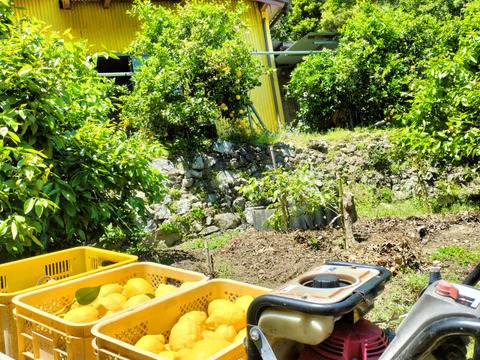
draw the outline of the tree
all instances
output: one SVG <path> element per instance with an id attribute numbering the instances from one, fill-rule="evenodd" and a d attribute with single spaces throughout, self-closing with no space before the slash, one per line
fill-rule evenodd
<path id="1" fill-rule="evenodd" d="M 136 217 L 145 217 L 145 204 L 138 192 L 143 190 L 150 201 L 159 197 L 163 177 L 149 166 L 148 145 L 138 136 L 127 137 L 123 127 L 109 122 L 108 115 L 112 108 L 113 83 L 100 78 L 94 69 L 94 58 L 87 56 L 84 43 L 64 41 L 59 34 L 50 32 L 34 21 L 22 19 L 13 24 L 11 4 L 1 0 L 0 17 L 3 21 L 0 45 L 0 248 L 5 249 L 11 258 L 36 253 L 48 247 L 62 247 L 100 237 L 104 227 L 113 222 L 125 227 L 132 227 Z M 153 156 L 158 146 L 151 144 Z"/>
<path id="2" fill-rule="evenodd" d="M 391 120 L 393 115 L 406 111 L 410 108 L 414 93 L 411 88 L 412 82 L 420 76 L 425 67 L 423 60 L 431 57 L 455 46 L 456 33 L 453 29 L 453 22 L 444 23 L 429 15 L 418 16 L 390 6 L 379 6 L 365 3 L 359 6 L 355 14 L 343 28 L 339 47 L 334 51 L 327 51 L 309 56 L 293 71 L 291 81 L 288 86 L 288 95 L 297 99 L 301 108 L 301 116 L 307 127 L 313 130 L 325 130 L 332 122 L 332 118 L 335 112 L 345 112 L 351 118 L 355 117 L 366 125 L 382 120 Z"/>
<path id="3" fill-rule="evenodd" d="M 142 29 L 137 38 L 130 46 L 130 53 L 142 61 L 134 78 L 135 86 L 132 92 L 122 97 L 123 109 L 121 116 L 135 128 L 147 131 L 172 140 L 178 145 L 185 144 L 185 138 L 197 142 L 202 134 L 201 124 L 211 124 L 223 116 L 233 129 L 244 119 L 251 101 L 248 96 L 249 91 L 260 84 L 259 77 L 262 72 L 259 61 L 251 56 L 249 47 L 242 41 L 242 36 L 248 29 L 241 19 L 244 9 L 240 5 L 232 9 L 228 5 L 194 2 L 176 6 L 174 10 L 154 5 L 149 1 L 136 0 L 131 14 L 138 16 L 142 23 Z"/>

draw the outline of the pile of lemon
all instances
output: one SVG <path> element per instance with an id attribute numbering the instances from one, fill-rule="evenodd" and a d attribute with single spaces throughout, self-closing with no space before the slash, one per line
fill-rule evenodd
<path id="1" fill-rule="evenodd" d="M 159 355 L 165 358 L 175 360 L 205 360 L 238 340 L 245 338 L 246 334 L 246 312 L 254 297 L 245 294 L 234 301 L 223 299 L 217 299 L 210 302 L 207 311 L 191 311 L 181 316 L 171 330 L 168 342 L 162 334 L 149 334 L 142 337 L 135 345 L 142 349 Z"/>
<path id="2" fill-rule="evenodd" d="M 158 297 L 191 284 L 190 282 L 184 282 L 178 287 L 168 284 L 159 284 L 155 290 L 147 280 L 137 277 L 129 279 L 124 286 L 116 283 L 105 284 L 101 286 L 100 291 L 97 297 L 92 303 L 82 306 L 76 302 L 72 304 L 66 312 L 57 315 L 63 317 L 65 320 L 76 323 L 87 323 L 92 322 L 120 311 L 147 301 L 154 297 Z"/>

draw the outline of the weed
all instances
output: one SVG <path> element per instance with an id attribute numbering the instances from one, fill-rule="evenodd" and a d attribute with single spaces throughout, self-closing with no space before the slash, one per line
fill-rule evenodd
<path id="1" fill-rule="evenodd" d="M 455 260 L 456 263 L 459 263 L 463 267 L 465 267 L 471 263 L 478 261 L 479 254 L 463 248 L 453 245 L 451 246 L 441 247 L 434 251 L 429 258 L 431 260 Z"/>
<path id="2" fill-rule="evenodd" d="M 167 221 L 169 220 L 165 221 L 160 225 L 159 224 L 158 229 L 163 231 L 166 234 L 175 233 L 180 231 L 179 227 L 177 223 L 173 221 Z"/>
<path id="3" fill-rule="evenodd" d="M 168 193 L 172 198 L 177 200 L 181 198 L 182 194 L 181 190 L 173 188 L 171 188 L 168 192 Z"/>
<path id="4" fill-rule="evenodd" d="M 204 218 L 205 216 L 204 210 L 200 207 L 193 207 L 191 210 L 191 214 L 193 217 L 194 218 L 200 220 Z"/>

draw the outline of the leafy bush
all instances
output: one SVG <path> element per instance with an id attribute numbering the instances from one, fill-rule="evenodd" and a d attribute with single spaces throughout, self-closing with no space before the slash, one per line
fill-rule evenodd
<path id="1" fill-rule="evenodd" d="M 308 170 L 307 166 L 303 166 L 291 171 L 287 171 L 283 169 L 272 170 L 264 173 L 261 179 L 251 178 L 248 184 L 242 187 L 239 192 L 244 194 L 248 199 L 257 201 L 266 200 L 270 203 L 266 209 L 275 209 L 274 214 L 266 222 L 278 231 L 284 226 L 288 232 L 290 221 L 302 215 L 312 215 L 315 211 L 323 209 L 331 205 L 334 198 L 334 190 L 323 184 L 318 184 L 315 178 Z"/>
<path id="2" fill-rule="evenodd" d="M 401 117 L 404 127 L 397 137 L 397 145 L 399 149 L 415 150 L 420 158 L 425 158 L 443 163 L 477 159 L 480 155 L 480 67 L 479 63 L 480 41 L 480 0 L 470 2 L 466 7 L 464 16 L 456 22 L 455 30 L 458 35 L 458 40 L 456 44 L 441 53 L 426 59 L 422 76 L 413 83 L 412 87 L 415 94 L 410 111 Z"/>
<path id="3" fill-rule="evenodd" d="M 177 147 L 185 145 L 185 138 L 197 143 L 206 132 L 204 125 L 214 124 L 216 120 L 223 116 L 234 129 L 244 117 L 251 102 L 248 96 L 249 91 L 260 84 L 259 77 L 262 72 L 259 61 L 252 57 L 249 49 L 241 38 L 248 28 L 240 19 L 245 9 L 239 5 L 233 10 L 222 4 L 188 3 L 184 6 L 177 5 L 173 11 L 149 2 L 136 0 L 132 11 L 142 22 L 142 30 L 130 48 L 130 52 L 141 60 L 141 65 L 134 77 L 135 87 L 133 91 L 123 97 L 123 110 L 121 116 L 136 129 L 144 129 L 157 135 L 161 138 L 171 139 Z"/>
<path id="4" fill-rule="evenodd" d="M 443 52 L 453 36 L 448 35 L 438 20 L 429 15 L 418 16 L 390 6 L 376 6 L 366 2 L 361 4 L 356 12 L 343 29 L 340 44 L 336 51 L 326 51 L 308 56 L 293 72 L 291 81 L 287 88 L 289 96 L 297 99 L 301 109 L 300 116 L 310 130 L 323 130 L 331 126 L 334 113 L 342 112 L 350 120 L 354 118 L 364 124 L 372 124 L 383 119 L 391 120 L 393 115 L 409 108 L 413 93 L 410 87 L 412 83 L 424 69 L 419 61 L 427 57 Z"/>
<path id="5" fill-rule="evenodd" d="M 159 197 L 163 178 L 156 170 L 150 168 L 150 155 L 158 154 L 162 148 L 154 144 L 148 144 L 138 136 L 127 137 L 122 127 L 109 123 L 108 115 L 112 108 L 110 97 L 113 92 L 113 84 L 100 78 L 94 69 L 94 58 L 87 56 L 84 44 L 64 41 L 58 34 L 44 30 L 40 24 L 22 18 L 17 25 L 8 24 L 12 10 L 1 1 L 0 18 L 4 19 L 0 41 L 0 246 L 8 256 L 3 260 L 38 252 L 47 246 L 60 247 L 100 238 L 107 223 L 116 223 L 126 229 L 137 219 L 145 216 L 145 204 L 138 191 L 144 191 L 149 201 Z"/>

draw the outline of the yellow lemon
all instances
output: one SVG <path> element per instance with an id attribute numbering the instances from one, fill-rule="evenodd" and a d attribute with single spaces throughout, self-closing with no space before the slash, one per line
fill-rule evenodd
<path id="1" fill-rule="evenodd" d="M 159 284 L 156 290 L 155 291 L 155 297 L 159 297 L 170 292 L 174 291 L 178 289 L 176 286 L 167 284 Z"/>
<path id="2" fill-rule="evenodd" d="M 449 132 L 452 133 L 454 132 L 454 127 L 453 126 L 449 126 L 448 129 Z"/>
<path id="3" fill-rule="evenodd" d="M 188 348 L 192 348 L 196 342 L 202 339 L 202 332 L 203 330 L 200 325 L 195 322 L 188 319 L 180 320 L 172 327 L 170 334 L 169 341 L 170 349 L 173 351 L 178 351 L 182 349 Z"/>
<path id="4" fill-rule="evenodd" d="M 193 349 L 187 348 L 179 350 L 175 353 L 175 360 L 183 360 L 187 359 L 187 357 L 192 350 Z"/>
<path id="5" fill-rule="evenodd" d="M 239 114 L 243 114 L 244 112 L 244 110 L 240 109 L 239 112 Z"/>
<path id="6" fill-rule="evenodd" d="M 239 341 L 237 340 L 242 340 L 246 337 L 247 333 L 246 332 L 246 328 L 245 328 L 241 330 L 237 333 L 237 334 L 234 340 L 234 342 Z"/>
<path id="7" fill-rule="evenodd" d="M 105 316 L 108 311 L 115 312 L 119 311 L 123 309 L 122 304 L 118 302 L 113 298 L 109 296 L 104 297 L 98 298 L 94 305 L 94 306 L 98 311 L 101 317 Z"/>
<path id="8" fill-rule="evenodd" d="M 165 339 L 163 335 L 146 335 L 141 338 L 135 343 L 135 346 L 144 350 L 157 354 L 163 351 L 165 351 Z"/>
<path id="9" fill-rule="evenodd" d="M 223 339 L 219 339 L 214 337 L 212 338 L 203 339 L 197 342 L 192 349 L 192 351 L 187 354 L 184 360 L 205 360 L 210 357 L 222 350 L 230 345 L 230 343 Z"/>
<path id="10" fill-rule="evenodd" d="M 179 321 L 189 321 L 199 325 L 203 332 L 204 328 L 205 330 L 205 325 L 207 317 L 206 313 L 202 311 L 198 311 L 194 310 L 187 313 L 180 317 Z"/>
<path id="11" fill-rule="evenodd" d="M 236 99 L 239 100 L 241 99 L 241 96 L 240 95 L 236 95 Z"/>
<path id="12" fill-rule="evenodd" d="M 247 295 L 239 297 L 235 301 L 235 305 L 239 306 L 240 307 L 247 313 L 248 308 L 254 299 L 252 296 Z"/>
<path id="13" fill-rule="evenodd" d="M 110 298 L 116 301 L 123 306 L 126 302 L 127 300 L 126 296 L 120 293 L 113 293 L 106 296 L 108 298 Z"/>
<path id="14" fill-rule="evenodd" d="M 158 354 L 158 355 L 171 360 L 175 360 L 175 358 L 176 352 L 169 350 L 165 351 L 163 351 Z"/>
<path id="15" fill-rule="evenodd" d="M 99 311 L 92 306 L 84 306 L 69 310 L 65 315 L 63 319 L 75 323 L 87 323 L 92 322 L 98 320 L 99 316 Z"/>
<path id="16" fill-rule="evenodd" d="M 115 283 L 112 283 L 103 285 L 102 284 L 98 297 L 103 297 L 108 295 L 112 293 L 122 293 L 122 292 L 124 288 L 122 285 Z"/>
<path id="17" fill-rule="evenodd" d="M 150 283 L 145 280 L 146 279 L 140 278 L 133 278 L 128 280 L 125 286 L 125 294 L 128 300 L 129 299 L 135 295 L 146 294 L 154 294 L 154 290 Z"/>
<path id="18" fill-rule="evenodd" d="M 233 342 L 237 335 L 237 332 L 233 326 L 229 324 L 223 324 L 219 326 L 218 327 L 214 333 L 216 337 L 226 340 L 231 343 Z"/>
<path id="19" fill-rule="evenodd" d="M 140 304 L 147 301 L 151 299 L 148 295 L 144 294 L 139 294 L 141 295 L 136 295 L 127 300 L 123 306 L 121 307 L 124 309 Z"/>
<path id="20" fill-rule="evenodd" d="M 226 109 L 227 107 L 228 106 L 224 103 L 223 103 L 220 105 L 221 109 Z"/>
<path id="21" fill-rule="evenodd" d="M 180 286 L 180 288 L 184 288 L 191 285 L 195 283 L 196 282 L 191 282 L 185 281 L 187 282 L 183 282 Z"/>
<path id="22" fill-rule="evenodd" d="M 207 313 L 209 316 L 219 307 L 223 305 L 229 306 L 229 305 L 233 303 L 229 300 L 225 299 L 216 299 L 212 301 L 211 301 L 208 306 Z"/>
<path id="23" fill-rule="evenodd" d="M 234 326 L 237 332 L 245 327 L 246 327 L 246 320 L 245 311 L 240 307 L 232 303 L 228 305 L 221 306 L 214 310 L 210 316 L 206 319 L 206 325 L 208 329 L 214 329 L 218 328 L 221 324 L 230 324 Z"/>
<path id="24" fill-rule="evenodd" d="M 242 76 L 242 72 L 241 71 L 237 71 L 236 75 L 237 77 L 241 77 Z"/>

